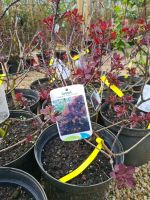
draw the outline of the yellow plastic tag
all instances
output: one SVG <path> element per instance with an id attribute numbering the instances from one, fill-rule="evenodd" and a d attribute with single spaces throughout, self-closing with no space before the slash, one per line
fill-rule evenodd
<path id="1" fill-rule="evenodd" d="M 116 86 L 115 85 L 111 85 L 106 76 L 104 75 L 102 76 L 100 77 L 102 78 L 100 78 L 102 82 L 104 82 L 106 86 L 110 87 L 112 91 L 113 90 L 119 97 L 123 97 L 124 95 L 122 91 Z"/>
<path id="2" fill-rule="evenodd" d="M 88 52 L 89 54 L 89 49 L 84 50 L 86 51 L 80 52 L 82 53 L 75 56 L 72 58 L 74 61 L 79 59 L 81 57 L 79 56 L 86 55 Z"/>
<path id="3" fill-rule="evenodd" d="M 52 66 L 54 62 L 54 60 L 55 59 L 51 58 L 49 64 L 49 66 Z"/>
<path id="4" fill-rule="evenodd" d="M 79 167 L 70 173 L 59 179 L 59 181 L 63 182 L 63 183 L 67 182 L 72 179 L 74 178 L 83 172 L 95 159 L 102 148 L 103 146 L 103 142 L 104 142 L 102 138 L 96 138 L 96 141 L 98 144 L 91 154 L 89 156 Z"/>
<path id="5" fill-rule="evenodd" d="M 0 129 L 0 135 L 3 139 L 5 137 L 6 133 L 1 127 Z"/>
<path id="6" fill-rule="evenodd" d="M 0 85 L 2 85 L 4 78 L 5 77 L 7 76 L 4 74 L 0 74 Z"/>
<path id="7" fill-rule="evenodd" d="M 149 124 L 147 129 L 150 129 L 150 124 Z"/>
<path id="8" fill-rule="evenodd" d="M 133 63 L 131 62 L 133 61 L 131 61 L 128 66 L 128 68 L 132 69 L 131 68 Z"/>
<path id="9" fill-rule="evenodd" d="M 54 77 L 50 80 L 48 81 L 51 83 L 52 83 L 57 79 Z"/>
<path id="10" fill-rule="evenodd" d="M 129 76 L 128 75 L 124 75 L 124 77 L 126 80 Z"/>

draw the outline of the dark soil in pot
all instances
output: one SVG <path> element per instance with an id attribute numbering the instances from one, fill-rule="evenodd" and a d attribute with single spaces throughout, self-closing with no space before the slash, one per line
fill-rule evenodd
<path id="1" fill-rule="evenodd" d="M 109 184 L 111 180 L 109 174 L 111 170 L 111 166 L 108 158 L 101 153 L 100 153 L 95 161 L 80 175 L 67 183 L 63 183 L 57 180 L 71 171 L 75 169 L 86 159 L 93 150 L 93 147 L 83 141 L 69 142 L 63 142 L 58 138 L 58 134 L 56 125 L 53 125 L 44 130 L 44 131 L 37 142 L 35 149 L 35 156 L 44 176 L 44 183 L 47 194 L 50 200 L 80 200 L 91 199 L 89 200 L 105 199 Z M 105 137 L 105 143 L 110 147 L 113 142 L 115 137 L 110 132 L 106 130 L 99 133 L 103 139 Z M 121 152 L 122 148 L 118 140 L 113 149 L 114 152 Z M 98 129 L 103 127 L 93 122 L 93 130 Z M 115 159 L 115 163 L 123 162 L 123 157 L 118 157 Z M 94 143 L 95 139 L 92 142 Z"/>
<path id="2" fill-rule="evenodd" d="M 35 198 L 33 198 L 31 194 L 27 193 L 27 191 L 25 191 L 25 189 L 19 186 L 13 185 L 7 186 L 9 185 L 5 186 L 7 185 L 0 185 L 0 199 L 5 200 L 35 200 Z"/>
<path id="3" fill-rule="evenodd" d="M 93 150 L 93 147 L 92 147 L 84 141 L 68 142 L 62 142 L 58 137 L 48 142 L 44 148 L 42 154 L 43 166 L 45 170 L 55 178 L 58 179 L 62 177 L 75 169 L 81 164 L 78 163 L 83 163 L 84 161 L 90 154 Z M 112 170 L 111 166 L 109 162 L 109 159 L 101 153 L 100 153 L 94 161 L 82 174 L 70 181 L 68 183 L 76 185 L 84 185 L 84 186 L 88 185 L 97 184 L 97 183 L 106 181 L 110 177 L 109 175 Z M 96 142 L 92 141 L 91 142 L 96 145 Z"/>
<path id="4" fill-rule="evenodd" d="M 149 146 L 150 142 L 150 137 L 148 137 L 143 141 L 131 151 L 127 154 L 125 154 L 125 164 L 127 165 L 138 166 L 142 165 L 146 163 L 150 160 L 150 150 Z M 124 150 L 126 150 L 130 148 L 145 136 L 149 131 L 144 125 L 143 127 L 143 122 L 141 119 L 141 122 L 137 127 L 133 128 L 129 128 L 129 126 L 123 128 L 119 136 L 119 140 L 120 140 L 123 146 Z M 100 111 L 103 122 L 105 126 L 113 125 L 112 118 L 107 118 L 107 114 L 108 106 L 109 105 L 105 104 L 101 107 L 101 111 Z M 120 128 L 119 124 L 114 126 L 113 126 L 109 129 L 112 131 L 116 134 Z"/>
<path id="5" fill-rule="evenodd" d="M 13 102 L 12 97 L 10 93 L 7 96 L 7 100 L 10 111 L 11 110 L 21 109 L 28 110 L 30 109 L 32 112 L 36 114 L 40 99 L 39 94 L 37 92 L 30 89 L 15 89 L 14 91 L 16 96 L 17 108 L 15 106 Z M 20 97 L 17 98 L 17 97 L 18 93 Z"/>
<path id="6" fill-rule="evenodd" d="M 19 168 L 24 170 L 30 172 L 36 164 L 34 161 L 33 148 L 35 142 L 40 133 L 40 130 L 41 122 L 39 118 L 32 114 L 32 116 L 29 112 L 21 111 L 11 111 L 10 114 L 10 118 L 0 125 L 0 128 L 5 128 L 7 129 L 7 133 L 5 137 L 2 139 L 1 137 L 0 144 L 0 166 L 9 166 Z M 14 145 L 21 141 L 22 141 L 19 145 Z M 4 152 L 3 149 L 7 149 Z M 32 167 L 29 165 L 33 165 Z M 10 149 L 8 148 L 11 147 Z"/>

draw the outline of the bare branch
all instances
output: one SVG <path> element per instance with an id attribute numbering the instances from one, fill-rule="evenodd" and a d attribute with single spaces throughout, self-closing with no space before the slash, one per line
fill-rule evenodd
<path id="1" fill-rule="evenodd" d="M 6 7 L 6 8 L 0 17 L 0 20 L 4 17 L 7 11 L 14 5 L 20 1 L 21 0 L 16 0 L 14 1 L 7 6 L 9 7 Z"/>

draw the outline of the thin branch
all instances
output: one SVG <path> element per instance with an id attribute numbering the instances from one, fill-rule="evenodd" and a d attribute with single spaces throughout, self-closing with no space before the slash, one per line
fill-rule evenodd
<path id="1" fill-rule="evenodd" d="M 7 8 L 6 6 L 6 8 L 0 17 L 0 20 L 4 17 L 7 11 L 14 5 L 20 1 L 21 0 L 15 0 L 15 1 L 9 4 Z"/>

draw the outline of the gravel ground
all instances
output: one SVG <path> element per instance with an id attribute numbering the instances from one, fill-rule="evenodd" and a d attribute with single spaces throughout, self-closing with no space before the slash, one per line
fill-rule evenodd
<path id="1" fill-rule="evenodd" d="M 134 188 L 130 189 L 124 189 L 118 190 L 115 183 L 113 182 L 110 187 L 110 194 L 108 200 L 150 200 L 150 162 L 140 167 L 137 167 L 136 169 L 135 178 L 136 182 L 136 186 Z"/>
<path id="2" fill-rule="evenodd" d="M 107 200 L 150 200 L 150 162 L 140 167 L 137 167 L 136 170 L 135 176 L 136 182 L 136 186 L 132 189 L 124 189 L 118 190 L 115 183 L 113 182 L 110 187 L 110 194 Z M 19 86 L 19 87 L 24 88 L 29 88 L 29 86 L 34 80 L 45 77 L 44 76 L 44 75 L 40 73 L 35 71 L 30 71 L 27 76 Z"/>

